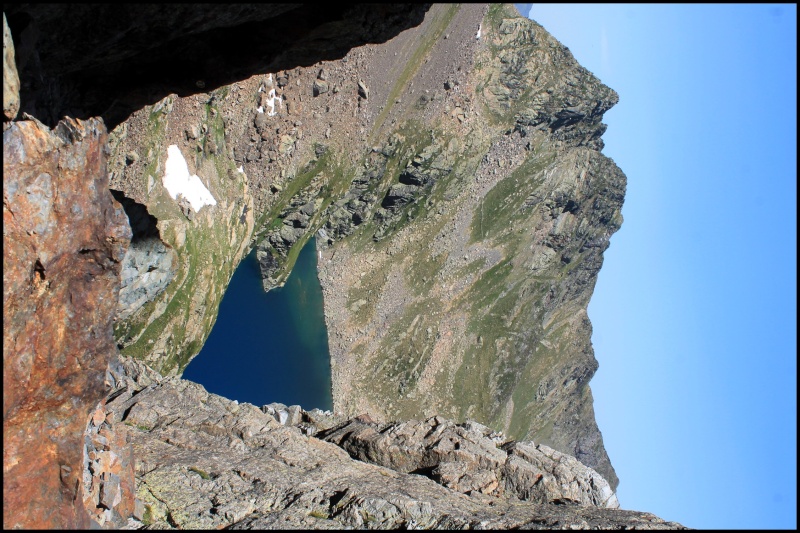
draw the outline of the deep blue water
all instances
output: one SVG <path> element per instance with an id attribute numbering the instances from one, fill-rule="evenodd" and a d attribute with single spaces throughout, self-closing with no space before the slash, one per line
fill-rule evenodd
<path id="1" fill-rule="evenodd" d="M 259 406 L 273 402 L 280 402 L 288 405 L 299 404 L 305 409 L 332 409 L 329 349 L 323 311 L 321 286 L 317 277 L 317 262 L 315 239 L 311 239 L 302 250 L 284 288 L 263 292 L 255 250 L 242 261 L 234 274 L 221 302 L 217 320 L 202 350 L 185 369 L 183 378 L 202 384 L 208 391 L 229 398 Z"/>

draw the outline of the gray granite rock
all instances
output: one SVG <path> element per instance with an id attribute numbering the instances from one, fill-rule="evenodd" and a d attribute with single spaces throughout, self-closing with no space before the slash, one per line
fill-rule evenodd
<path id="1" fill-rule="evenodd" d="M 472 421 L 460 425 L 437 416 L 423 421 L 412 420 L 404 423 L 380 424 L 351 420 L 336 428 L 319 433 L 318 437 L 342 447 L 355 459 L 391 468 L 403 472 L 421 473 L 454 490 L 466 493 L 478 492 L 501 496 L 513 496 L 523 500 L 545 503 L 571 502 L 599 507 L 618 508 L 619 504 L 613 491 L 606 480 L 594 470 L 585 466 L 574 458 L 533 442 L 510 442 L 500 445 L 504 437 L 487 427 Z"/>
<path id="2" fill-rule="evenodd" d="M 127 359 L 117 377 L 118 391 L 107 403 L 108 415 L 129 423 L 137 412 L 155 412 L 158 420 L 147 430 L 128 425 L 136 457 L 137 497 L 143 502 L 142 521 L 149 528 L 316 529 L 366 528 L 373 529 L 421 528 L 451 529 L 456 528 L 622 528 L 655 529 L 682 528 L 679 524 L 664 521 L 650 514 L 599 507 L 588 500 L 574 505 L 575 497 L 565 497 L 556 505 L 527 500 L 522 491 L 503 490 L 483 491 L 474 489 L 504 480 L 509 459 L 537 468 L 561 484 L 590 473 L 540 447 L 509 444 L 498 448 L 496 433 L 476 423 L 458 425 L 437 416 L 426 421 L 379 427 L 367 415 L 346 422 L 327 432 L 328 439 L 336 440 L 352 450 L 354 446 L 395 467 L 389 468 L 355 459 L 335 443 L 304 435 L 300 428 L 279 424 L 271 412 L 298 412 L 306 425 L 311 420 L 325 421 L 331 414 L 318 410 L 307 412 L 278 403 L 260 407 L 231 401 L 208 392 L 200 385 L 173 377 L 160 379 L 140 363 Z M 409 473 L 423 465 L 437 465 L 440 478 L 459 476 L 459 483 L 475 487 L 466 493 L 423 475 Z"/>

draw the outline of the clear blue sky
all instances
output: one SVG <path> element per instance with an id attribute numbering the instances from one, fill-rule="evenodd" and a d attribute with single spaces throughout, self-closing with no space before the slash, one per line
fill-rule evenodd
<path id="1" fill-rule="evenodd" d="M 594 329 L 593 342 L 600 369 L 591 383 L 599 427 L 620 480 L 618 495 L 623 508 L 647 511 L 694 528 L 795 528 L 797 524 L 797 8 L 787 5 L 533 5 L 529 15 L 569 48 L 579 62 L 620 94 L 620 103 L 606 114 L 605 152 L 629 177 L 621 230 L 612 237 L 589 310 Z"/>

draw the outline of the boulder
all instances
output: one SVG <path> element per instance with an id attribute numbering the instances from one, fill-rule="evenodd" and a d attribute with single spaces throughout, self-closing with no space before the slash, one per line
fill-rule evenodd
<path id="1" fill-rule="evenodd" d="M 359 80 L 357 85 L 358 87 L 358 93 L 360 97 L 364 99 L 368 99 L 369 93 L 369 89 L 363 81 Z"/>
<path id="2" fill-rule="evenodd" d="M 387 209 L 395 209 L 404 205 L 412 201 L 415 197 L 419 188 L 417 186 L 408 184 L 396 184 L 391 187 L 384 198 L 381 205 Z"/>
<path id="3" fill-rule="evenodd" d="M 329 87 L 327 82 L 319 79 L 314 81 L 313 86 L 313 95 L 318 96 L 321 94 L 327 93 L 329 91 Z"/>
<path id="4" fill-rule="evenodd" d="M 120 487 L 120 481 L 119 476 L 112 474 L 104 474 L 103 478 L 100 501 L 100 504 L 107 509 L 112 509 L 121 502 L 122 498 Z"/>

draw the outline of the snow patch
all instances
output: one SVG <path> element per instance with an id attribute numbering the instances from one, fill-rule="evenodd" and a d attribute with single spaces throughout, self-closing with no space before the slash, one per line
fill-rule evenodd
<path id="1" fill-rule="evenodd" d="M 271 109 L 267 112 L 268 116 L 276 116 L 275 106 L 275 102 L 277 99 L 282 109 L 282 98 L 277 96 L 276 95 L 275 89 L 271 89 L 268 94 L 268 99 L 267 104 Z"/>
<path id="2" fill-rule="evenodd" d="M 275 110 L 275 106 L 276 100 L 282 109 L 282 97 L 276 96 L 276 92 L 274 88 L 269 90 L 268 96 L 266 100 L 266 104 L 269 108 L 269 111 L 267 111 L 268 116 L 274 116 L 277 114 Z M 269 73 L 267 81 L 267 87 L 273 84 L 272 75 L 273 74 Z M 258 106 L 257 111 L 259 113 L 264 113 L 264 106 Z M 262 92 L 262 87 L 259 87 L 258 92 Z"/>
<path id="3" fill-rule="evenodd" d="M 188 165 L 177 145 L 169 145 L 165 168 L 165 172 L 162 182 L 172 199 L 176 200 L 179 195 L 184 196 L 190 203 L 196 213 L 205 205 L 216 205 L 216 200 L 197 175 L 190 175 Z"/>

